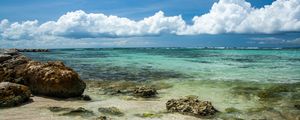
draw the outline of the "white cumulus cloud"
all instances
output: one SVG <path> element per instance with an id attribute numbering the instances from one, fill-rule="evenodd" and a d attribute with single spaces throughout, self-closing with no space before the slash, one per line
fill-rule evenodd
<path id="1" fill-rule="evenodd" d="M 269 34 L 281 32 L 296 31 L 300 31 L 300 0 L 280 0 L 274 1 L 271 5 L 267 5 L 262 8 L 257 9 L 257 8 L 252 7 L 250 3 L 249 3 L 244 0 L 221 0 L 217 3 L 214 3 L 209 13 L 205 14 L 201 16 L 195 16 L 193 20 L 194 24 L 189 26 L 186 30 L 179 32 L 179 34 L 208 34 L 231 33 L 262 33 Z"/>
<path id="2" fill-rule="evenodd" d="M 16 40 L 40 38 L 44 38 L 48 36 L 54 37 L 53 36 L 69 38 L 88 38 L 111 37 L 121 37 L 144 36 L 148 36 L 165 34 L 184 35 L 214 34 L 233 33 L 239 34 L 240 33 L 252 34 L 259 33 L 268 34 L 284 32 L 300 31 L 300 0 L 280 0 L 274 1 L 271 5 L 267 5 L 261 8 L 254 8 L 250 3 L 243 0 L 219 0 L 218 2 L 214 3 L 211 9 L 208 13 L 193 18 L 193 23 L 188 24 L 182 19 L 181 15 L 175 16 L 165 16 L 163 12 L 160 11 L 151 16 L 138 21 L 127 18 L 110 15 L 106 15 L 101 13 L 87 13 L 81 10 L 70 12 L 63 15 L 56 21 L 50 21 L 40 24 L 39 24 L 37 20 L 33 21 L 26 21 L 19 23 L 18 22 L 12 23 L 5 19 L 0 22 L 0 38 L 8 40 Z"/>
<path id="3" fill-rule="evenodd" d="M 176 16 L 168 17 L 164 16 L 164 13 L 160 11 L 154 15 L 145 19 L 138 21 L 131 20 L 127 18 L 123 18 L 116 16 L 107 16 L 103 14 L 93 14 L 95 13 L 88 14 L 81 10 L 79 10 L 74 12 L 70 12 L 62 16 L 56 21 L 52 21 L 44 23 L 40 26 L 39 31 L 44 34 L 51 35 L 80 38 L 83 37 L 117 37 L 136 36 L 153 35 L 157 35 L 163 33 L 176 33 L 179 29 L 183 29 L 185 27 L 185 23 L 180 16 Z"/>

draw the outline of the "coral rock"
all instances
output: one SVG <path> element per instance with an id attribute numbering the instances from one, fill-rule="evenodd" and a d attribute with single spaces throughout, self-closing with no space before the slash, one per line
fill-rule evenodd
<path id="1" fill-rule="evenodd" d="M 183 114 L 187 114 L 197 116 L 204 116 L 213 115 L 217 112 L 219 112 L 212 106 L 211 102 L 207 101 L 201 101 L 199 100 L 195 97 L 185 97 L 187 98 L 176 99 L 172 99 L 168 101 L 167 100 L 166 107 L 169 112 L 178 112 Z"/>
<path id="2" fill-rule="evenodd" d="M 30 97 L 31 93 L 28 87 L 26 87 L 26 86 L 13 83 L 7 82 L 1 82 L 0 85 L 0 107 L 11 107 L 16 106 L 28 101 Z"/>
<path id="3" fill-rule="evenodd" d="M 134 95 L 141 97 L 148 98 L 156 96 L 157 93 L 156 89 L 150 87 L 142 86 L 143 87 L 138 87 L 134 89 Z"/>

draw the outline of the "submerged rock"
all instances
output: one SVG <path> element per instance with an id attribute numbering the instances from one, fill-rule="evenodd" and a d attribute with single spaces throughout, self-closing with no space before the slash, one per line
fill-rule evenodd
<path id="1" fill-rule="evenodd" d="M 19 105 L 28 101 L 30 97 L 31 93 L 28 87 L 26 87 L 26 86 L 13 83 L 7 82 L 1 82 L 0 85 L 0 107 L 11 107 Z"/>
<path id="2" fill-rule="evenodd" d="M 158 94 L 155 91 L 163 89 L 167 89 L 171 87 L 172 87 L 172 85 L 162 82 L 147 82 L 127 81 L 94 81 L 86 80 L 85 82 L 87 83 L 88 87 L 87 87 L 89 90 L 99 92 L 99 94 L 112 95 L 122 95 L 135 99 L 139 97 L 147 98 L 152 97 L 156 97 L 154 96 Z M 149 90 L 147 93 L 147 89 Z"/>
<path id="3" fill-rule="evenodd" d="M 26 66 L 25 69 L 23 76 L 27 81 L 27 84 L 30 88 L 33 94 L 43 95 L 56 97 L 65 98 L 81 96 L 84 91 L 86 84 L 80 79 L 78 74 L 70 68 L 67 67 L 61 62 L 56 61 L 56 62 L 41 63 L 41 62 L 30 61 Z"/>
<path id="4" fill-rule="evenodd" d="M 155 89 L 151 87 L 142 86 L 140 87 L 136 87 L 134 90 L 134 95 L 137 96 L 146 98 L 155 97 L 157 93 L 156 89 Z"/>
<path id="5" fill-rule="evenodd" d="M 283 95 L 290 93 L 296 92 L 297 85 L 299 85 L 299 83 L 294 83 L 296 84 L 281 84 L 273 85 L 264 89 L 264 90 L 259 91 L 255 94 L 259 97 L 259 100 L 264 101 L 277 101 L 283 99 Z"/>
<path id="6" fill-rule="evenodd" d="M 73 109 L 69 108 L 57 107 L 48 107 L 48 109 L 52 112 L 58 112 L 67 111 L 71 111 Z"/>
<path id="7" fill-rule="evenodd" d="M 115 107 L 109 107 L 105 108 L 98 108 L 98 111 L 102 113 L 111 115 L 120 116 L 124 116 L 124 113 L 117 108 Z"/>
<path id="8" fill-rule="evenodd" d="M 61 115 L 76 116 L 86 117 L 90 117 L 96 115 L 93 113 L 94 112 L 81 107 L 79 107 L 79 108 L 71 110 L 68 112 L 61 114 Z"/>
<path id="9" fill-rule="evenodd" d="M 254 86 L 256 87 L 252 86 L 244 86 L 241 85 L 231 88 L 231 91 L 233 95 L 238 97 L 242 97 L 246 99 L 252 99 L 255 94 L 259 91 L 261 90 L 261 88 Z"/>
<path id="10" fill-rule="evenodd" d="M 275 108 L 270 106 L 264 106 L 256 108 L 251 108 L 247 109 L 247 114 L 252 115 L 247 117 L 250 119 L 267 119 L 271 118 L 281 120 L 287 119 L 287 118 L 286 114 L 282 113 Z"/>
<path id="11" fill-rule="evenodd" d="M 197 116 L 197 117 L 204 116 L 214 115 L 214 114 L 219 111 L 217 110 L 212 106 L 211 102 L 207 101 L 201 101 L 196 98 L 198 97 L 185 97 L 187 98 L 174 99 L 168 100 L 166 104 L 166 107 L 169 112 L 178 112 L 182 114 L 187 114 Z"/>
<path id="12" fill-rule="evenodd" d="M 143 118 L 159 118 L 163 116 L 164 115 L 157 113 L 147 112 L 145 113 L 139 114 L 135 114 L 135 116 Z"/>

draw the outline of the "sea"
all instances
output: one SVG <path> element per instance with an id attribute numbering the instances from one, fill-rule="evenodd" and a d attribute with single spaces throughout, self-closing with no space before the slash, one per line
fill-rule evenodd
<path id="1" fill-rule="evenodd" d="M 159 99 L 162 110 L 165 103 L 168 99 L 178 98 L 186 96 L 196 96 L 200 99 L 210 101 L 222 113 L 216 117 L 222 119 L 234 119 L 238 118 L 247 119 L 289 119 L 293 120 L 300 119 L 300 113 L 299 109 L 300 103 L 300 49 L 282 49 L 276 48 L 272 49 L 248 48 L 156 48 L 77 48 L 75 49 L 50 49 L 50 52 L 30 52 L 22 53 L 31 58 L 31 59 L 44 62 L 49 61 L 63 61 L 65 65 L 75 70 L 83 80 L 100 81 L 131 81 L 145 83 L 168 84 L 173 87 L 159 91 Z M 130 112 L 134 113 L 141 109 L 146 110 L 151 106 L 140 105 L 140 109 L 135 108 Z M 101 95 L 92 98 L 97 98 L 101 101 Z"/>
<path id="2" fill-rule="evenodd" d="M 42 61 L 63 61 L 68 66 L 78 72 L 83 80 L 125 80 L 140 81 L 176 79 L 185 80 L 199 80 L 222 81 L 250 81 L 278 83 L 287 83 L 300 82 L 300 49 L 215 49 L 193 48 L 89 48 L 87 49 L 52 49 L 51 52 L 39 52 L 23 53 L 27 56 L 35 60 Z"/>

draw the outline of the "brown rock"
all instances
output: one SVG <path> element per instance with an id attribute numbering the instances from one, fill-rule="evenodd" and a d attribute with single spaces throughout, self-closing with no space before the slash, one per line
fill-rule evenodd
<path id="1" fill-rule="evenodd" d="M 0 55 L 0 63 L 1 63 L 7 60 L 12 58 L 11 55 L 1 54 Z"/>
<path id="2" fill-rule="evenodd" d="M 201 101 L 196 98 L 198 97 L 185 97 L 187 98 L 176 99 L 172 99 L 168 101 L 167 100 L 166 107 L 169 112 L 178 112 L 183 114 L 187 114 L 197 116 L 204 116 L 213 115 L 217 112 L 219 112 L 212 106 L 211 102 L 207 101 Z"/>
<path id="3" fill-rule="evenodd" d="M 32 93 L 38 95 L 43 95 L 48 96 L 65 98 L 74 97 L 80 97 L 84 90 L 86 86 L 84 82 L 80 79 L 77 73 L 70 68 L 66 67 L 62 62 L 51 62 L 45 63 L 37 62 L 33 61 L 26 57 L 20 54 L 13 49 L 11 50 L 5 51 L 8 56 L 8 54 L 12 57 L 0 63 L 0 82 L 9 82 L 21 84 L 28 86 Z"/>
<path id="4" fill-rule="evenodd" d="M 31 93 L 28 87 L 26 86 L 13 83 L 7 82 L 1 82 L 0 85 L 0 107 L 11 107 L 19 105 L 29 100 Z"/>
<path id="5" fill-rule="evenodd" d="M 56 61 L 56 62 L 41 63 L 41 62 L 30 61 L 26 66 L 23 75 L 27 83 L 33 94 L 43 95 L 62 98 L 75 97 L 81 96 L 84 91 L 86 84 L 80 79 L 78 74 L 70 68 L 67 67 L 61 62 Z"/>
<path id="6" fill-rule="evenodd" d="M 12 56 L 11 59 L 9 59 L 1 63 L 0 64 L 0 82 L 5 82 L 3 81 L 9 82 L 18 83 L 18 82 L 14 80 L 20 80 L 24 71 L 25 65 L 31 60 L 26 57 L 22 55 L 14 55 L 16 56 Z"/>

